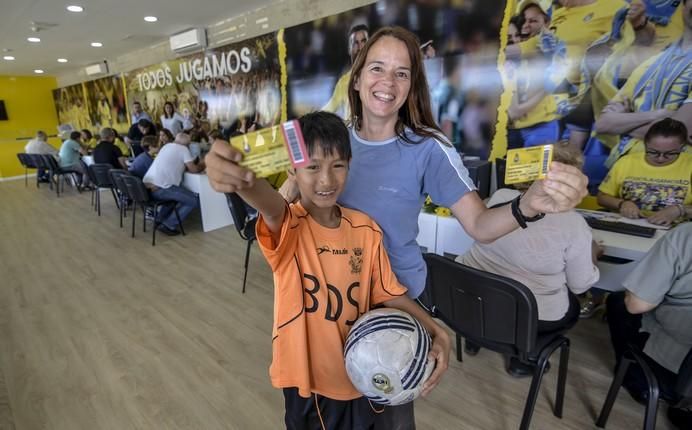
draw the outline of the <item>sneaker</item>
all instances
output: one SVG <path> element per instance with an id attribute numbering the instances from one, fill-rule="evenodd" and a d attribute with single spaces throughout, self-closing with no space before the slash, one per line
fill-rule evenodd
<path id="1" fill-rule="evenodd" d="M 180 231 L 177 229 L 171 229 L 169 228 L 163 224 L 162 224 L 158 226 L 158 230 L 163 233 L 169 236 L 176 236 L 180 234 Z"/>
<path id="2" fill-rule="evenodd" d="M 535 363 L 528 362 L 524 362 L 515 357 L 510 356 L 506 358 L 505 363 L 505 369 L 507 373 L 511 376 L 515 378 L 522 378 L 529 377 L 533 376 L 536 366 Z M 546 363 L 544 374 L 548 372 L 550 368 L 550 362 Z"/>
<path id="3" fill-rule="evenodd" d="M 585 299 L 581 301 L 581 305 L 579 318 L 583 319 L 587 319 L 593 317 L 599 310 L 604 309 L 605 305 L 605 300 L 598 304 L 594 302 L 593 297 L 589 294 Z"/>
<path id="4" fill-rule="evenodd" d="M 154 220 L 154 213 L 153 209 L 149 208 L 148 207 L 145 211 L 145 219 L 150 221 Z"/>

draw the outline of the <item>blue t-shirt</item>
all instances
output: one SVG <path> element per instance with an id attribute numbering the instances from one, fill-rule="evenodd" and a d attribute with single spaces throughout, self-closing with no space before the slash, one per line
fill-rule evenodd
<path id="1" fill-rule="evenodd" d="M 150 167 L 153 163 L 153 158 L 146 152 L 142 152 L 136 157 L 128 168 L 129 172 L 138 177 L 143 178 Z"/>
<path id="2" fill-rule="evenodd" d="M 427 272 L 421 251 L 416 241 L 418 233 L 418 218 L 426 196 L 430 195 L 436 204 L 448 207 L 455 203 L 464 195 L 475 188 L 459 155 L 454 148 L 432 138 L 421 138 L 408 131 L 411 141 L 421 141 L 415 144 L 408 143 L 396 137 L 380 142 L 367 141 L 361 138 L 351 128 L 351 140 L 352 158 L 346 186 L 339 200 L 342 205 L 365 212 L 378 223 L 384 232 L 384 244 L 389 256 L 392 268 L 400 282 L 408 288 L 408 295 L 412 298 L 417 298 L 425 288 Z"/>
<path id="3" fill-rule="evenodd" d="M 81 148 L 78 142 L 70 139 L 64 141 L 59 151 L 59 163 L 60 167 L 69 167 L 74 165 L 79 162 L 80 158 L 79 152 Z"/>

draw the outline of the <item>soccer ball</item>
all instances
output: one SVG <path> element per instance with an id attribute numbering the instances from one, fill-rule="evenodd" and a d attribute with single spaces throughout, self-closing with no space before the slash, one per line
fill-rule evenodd
<path id="1" fill-rule="evenodd" d="M 348 375 L 356 389 L 375 403 L 390 405 L 398 405 L 410 402 L 419 396 L 424 382 L 428 379 L 434 367 L 434 361 L 427 358 L 431 345 L 431 338 L 422 325 L 410 315 L 402 311 L 388 308 L 381 308 L 370 311 L 359 318 L 349 332 L 344 348 L 345 364 Z"/>

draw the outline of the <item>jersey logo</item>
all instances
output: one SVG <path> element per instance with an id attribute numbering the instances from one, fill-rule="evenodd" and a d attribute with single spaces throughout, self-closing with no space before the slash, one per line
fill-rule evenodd
<path id="1" fill-rule="evenodd" d="M 353 255 L 349 258 L 349 263 L 351 267 L 351 273 L 356 274 L 361 273 L 363 259 L 362 252 L 362 248 L 353 248 Z"/>
<path id="2" fill-rule="evenodd" d="M 316 250 L 318 255 L 320 255 L 326 252 L 326 253 L 330 253 L 334 255 L 348 255 L 348 250 L 346 249 L 332 249 L 327 245 L 321 245 L 323 246 L 319 246 Z"/>
<path id="3" fill-rule="evenodd" d="M 593 19 L 594 15 L 593 13 L 589 13 L 591 14 L 587 14 L 583 19 L 583 22 L 587 23 L 589 22 Z"/>
<path id="4" fill-rule="evenodd" d="M 320 255 L 325 252 L 331 252 L 331 250 L 329 246 L 325 245 L 317 248 L 316 250 L 318 254 L 319 255 Z"/>

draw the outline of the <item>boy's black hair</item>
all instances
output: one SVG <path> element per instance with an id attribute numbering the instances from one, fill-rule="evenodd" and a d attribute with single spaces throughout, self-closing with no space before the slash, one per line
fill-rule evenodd
<path id="1" fill-rule="evenodd" d="M 688 131 L 684 123 L 671 118 L 665 118 L 653 124 L 649 129 L 645 135 L 645 142 L 649 142 L 653 138 L 658 136 L 667 137 L 677 137 L 682 145 L 688 143 Z"/>
<path id="2" fill-rule="evenodd" d="M 324 154 L 336 154 L 344 160 L 351 160 L 351 152 L 349 131 L 340 117 L 332 113 L 324 111 L 316 111 L 302 116 L 299 120 L 302 133 L 308 152 L 309 156 L 313 155 L 318 145 L 322 150 Z"/>
<path id="3" fill-rule="evenodd" d="M 72 131 L 70 134 L 70 139 L 72 140 L 76 140 L 81 138 L 81 132 L 79 131 Z"/>

